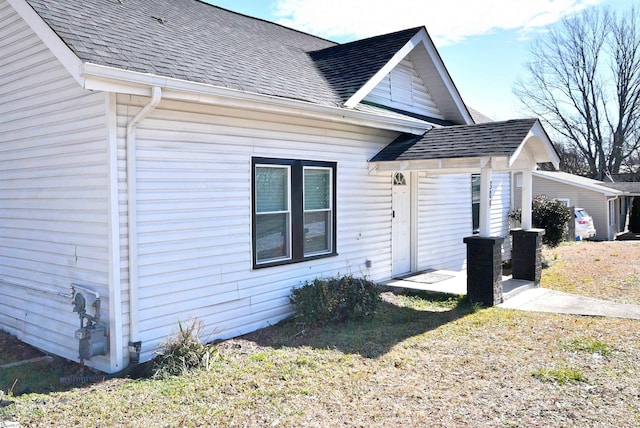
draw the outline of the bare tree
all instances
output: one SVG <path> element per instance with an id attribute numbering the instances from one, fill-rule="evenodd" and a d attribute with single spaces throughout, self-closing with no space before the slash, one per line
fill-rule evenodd
<path id="1" fill-rule="evenodd" d="M 580 14 L 565 19 L 538 38 L 532 45 L 530 50 L 531 60 L 525 64 L 529 78 L 517 82 L 514 91 L 526 108 L 548 124 L 568 155 L 582 157 L 586 167 L 587 175 L 603 180 L 607 173 L 618 174 L 622 167 L 638 156 L 640 145 L 640 31 L 637 11 L 633 7 L 629 13 L 618 15 L 606 9 L 588 9 Z M 580 171 L 574 159 L 567 160 L 566 166 L 572 165 L 572 169 Z"/>
<path id="2" fill-rule="evenodd" d="M 574 145 L 556 143 L 555 145 L 560 158 L 560 170 L 566 172 L 573 174 L 584 176 L 590 175 L 590 170 L 582 155 Z M 547 171 L 552 171 L 556 168 L 550 162 L 546 164 L 541 164 L 540 169 Z"/>

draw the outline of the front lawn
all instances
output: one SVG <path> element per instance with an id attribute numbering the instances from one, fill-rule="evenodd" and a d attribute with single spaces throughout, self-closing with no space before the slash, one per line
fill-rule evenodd
<path id="1" fill-rule="evenodd" d="M 478 309 L 457 298 L 435 298 L 425 295 L 397 295 L 385 291 L 382 304 L 373 321 L 304 330 L 289 322 L 218 344 L 221 357 L 208 370 L 164 379 L 115 379 L 75 389 L 44 394 L 25 394 L 11 399 L 16 402 L 0 411 L 0 420 L 18 421 L 23 426 L 246 426 L 315 427 L 340 426 L 519 427 L 542 426 L 640 426 L 640 321 L 521 312 L 496 308 Z M 607 268 L 628 256 L 640 261 L 640 244 L 628 244 L 620 249 L 609 243 L 581 243 L 569 245 L 583 254 L 579 262 L 564 253 L 565 246 L 544 252 L 549 267 L 543 272 L 543 286 L 557 288 L 575 287 L 589 296 L 608 296 L 607 286 L 615 300 L 637 301 L 638 275 L 621 264 L 617 270 Z M 600 268 L 587 276 L 583 265 L 587 259 Z"/>

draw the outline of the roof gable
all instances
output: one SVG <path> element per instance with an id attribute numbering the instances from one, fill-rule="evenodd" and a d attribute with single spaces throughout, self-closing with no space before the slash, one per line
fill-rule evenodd
<path id="1" fill-rule="evenodd" d="M 459 124 L 470 124 L 474 123 L 472 118 L 431 39 L 424 27 L 420 27 L 416 33 L 392 56 L 390 60 L 373 75 L 369 81 L 365 84 L 346 101 L 345 106 L 354 107 L 363 100 L 391 73 L 400 65 L 403 60 L 409 60 L 414 66 L 416 73 L 421 79 L 441 114 L 439 118 Z M 428 112 L 424 111 L 423 115 L 428 116 Z"/>
<path id="2" fill-rule="evenodd" d="M 500 122 L 434 128 L 419 136 L 405 134 L 400 136 L 370 160 L 373 162 L 406 162 L 431 160 L 489 158 L 493 157 L 506 159 L 505 168 L 512 168 L 517 159 L 524 160 L 526 164 L 546 162 L 559 163 L 559 158 L 538 119 L 519 119 Z"/>
<path id="3" fill-rule="evenodd" d="M 404 59 L 388 74 L 383 79 L 363 100 L 364 103 L 382 105 L 395 109 L 409 112 L 441 120 L 445 120 L 438 107 L 435 103 L 428 89 L 426 84 L 416 70 L 414 65 L 409 56 Z"/>
<path id="4" fill-rule="evenodd" d="M 473 123 L 424 27 L 414 28 L 341 45 L 270 22 L 239 14 L 196 0 L 10 0 L 11 4 L 25 5 L 39 16 L 38 21 L 48 26 L 83 64 L 85 76 L 90 76 L 96 66 L 119 70 L 124 74 L 154 76 L 160 79 L 167 78 L 249 93 L 307 102 L 322 106 L 355 108 L 366 94 L 403 60 L 408 58 L 414 62 L 417 74 L 429 68 L 438 71 L 429 77 L 429 88 L 444 118 L 455 123 Z M 109 90 L 109 86 L 98 85 L 92 89 Z M 80 68 L 73 64 L 72 71 Z"/>
<path id="5" fill-rule="evenodd" d="M 352 96 L 365 85 L 383 68 L 390 62 L 393 58 L 411 39 L 420 29 L 414 28 L 389 34 L 377 36 L 340 45 L 333 46 L 310 53 L 310 56 L 313 60 L 317 68 L 340 97 L 343 103 L 347 103 Z"/>

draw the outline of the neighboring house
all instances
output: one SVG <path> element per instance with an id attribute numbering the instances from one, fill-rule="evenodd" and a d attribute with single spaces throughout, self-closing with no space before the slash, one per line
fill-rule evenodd
<path id="1" fill-rule="evenodd" d="M 75 360 L 82 354 L 88 365 L 111 373 L 122 369 L 131 361 L 151 359 L 158 344 L 184 319 L 197 316 L 214 338 L 231 337 L 270 325 L 290 315 L 289 292 L 312 278 L 351 273 L 379 281 L 429 268 L 462 270 L 466 265 L 464 238 L 478 229 L 480 236 L 507 235 L 506 213 L 510 204 L 512 173 L 523 171 L 528 179 L 538 163 L 559 161 L 539 121 L 531 119 L 475 124 L 425 29 L 420 27 L 342 45 L 193 0 L 0 0 L 0 218 L 0 328 L 41 349 Z M 106 327 L 102 336 L 86 326 L 94 322 L 96 300 L 100 303 L 98 327 Z M 530 193 L 530 180 L 525 179 L 524 201 Z"/>
<path id="2" fill-rule="evenodd" d="M 640 181 L 633 181 L 639 179 L 638 174 L 620 174 L 616 175 L 609 175 L 607 181 L 603 182 L 604 187 L 605 186 L 623 193 L 620 203 L 620 233 L 628 232 L 630 228 L 630 216 L 634 206 L 637 208 L 640 204 Z"/>
<path id="3" fill-rule="evenodd" d="M 613 240 L 618 233 L 625 231 L 627 213 L 630 207 L 630 196 L 624 191 L 615 189 L 600 181 L 576 175 L 558 171 L 534 171 L 533 176 L 533 189 L 534 195 L 542 195 L 565 202 L 569 206 L 584 208 L 592 217 L 597 234 L 593 240 Z M 521 176 L 515 173 L 514 200 L 519 201 L 519 195 L 521 188 Z M 521 207 L 516 201 L 515 207 Z"/>

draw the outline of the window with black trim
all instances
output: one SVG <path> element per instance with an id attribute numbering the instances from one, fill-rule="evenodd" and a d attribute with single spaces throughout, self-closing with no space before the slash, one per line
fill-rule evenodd
<path id="1" fill-rule="evenodd" d="M 475 234 L 479 233 L 479 225 L 480 203 L 480 174 L 472 174 L 471 178 L 472 210 L 472 232 Z"/>
<path id="2" fill-rule="evenodd" d="M 252 211 L 253 233 L 252 239 L 254 267 L 264 267 L 299 262 L 316 258 L 336 255 L 336 163 L 304 160 L 264 158 L 252 158 L 252 165 L 253 213 Z"/>

